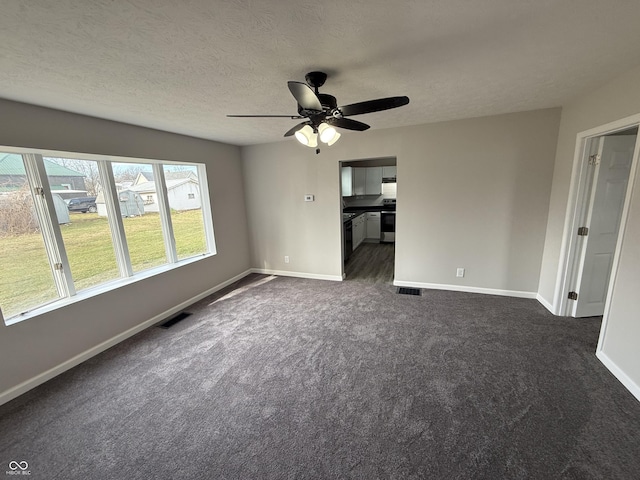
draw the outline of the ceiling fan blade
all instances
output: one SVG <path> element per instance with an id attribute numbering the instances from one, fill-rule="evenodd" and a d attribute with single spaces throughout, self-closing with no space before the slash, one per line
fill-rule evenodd
<path id="1" fill-rule="evenodd" d="M 397 96 L 366 101 L 338 107 L 339 111 L 345 116 L 349 116 L 370 113 L 395 108 L 409 104 L 409 98 L 405 96 Z"/>
<path id="2" fill-rule="evenodd" d="M 294 135 L 295 133 L 306 125 L 308 125 L 308 122 L 303 122 L 295 126 L 289 130 L 284 134 L 284 137 L 286 137 Z"/>
<path id="3" fill-rule="evenodd" d="M 289 81 L 288 84 L 289 89 L 302 109 L 321 112 L 323 109 L 321 102 L 311 88 L 307 85 L 305 83 L 293 81 Z"/>
<path id="4" fill-rule="evenodd" d="M 227 117 L 244 118 L 282 118 L 297 119 L 306 118 L 299 115 L 226 115 Z"/>
<path id="5" fill-rule="evenodd" d="M 346 118 L 327 118 L 325 122 L 333 126 L 350 130 L 362 131 L 366 130 L 370 128 L 370 126 L 364 123 L 354 120 Z"/>

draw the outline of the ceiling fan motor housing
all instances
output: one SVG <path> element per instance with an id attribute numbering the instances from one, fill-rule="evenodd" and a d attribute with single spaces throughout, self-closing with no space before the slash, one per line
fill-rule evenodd
<path id="1" fill-rule="evenodd" d="M 323 72 L 315 71 L 314 72 L 310 72 L 305 75 L 305 79 L 309 85 L 317 90 L 319 88 L 323 86 L 327 78 L 327 74 Z"/>

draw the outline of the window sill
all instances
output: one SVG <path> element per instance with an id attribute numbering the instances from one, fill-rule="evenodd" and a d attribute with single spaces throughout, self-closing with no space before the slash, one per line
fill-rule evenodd
<path id="1" fill-rule="evenodd" d="M 100 285 L 83 290 L 71 297 L 60 299 L 6 319 L 4 319 L 4 325 L 10 326 L 51 312 L 68 306 L 127 286 L 137 282 L 181 267 L 187 265 L 215 256 L 215 253 L 208 253 L 181 260 L 172 264 L 167 264 L 139 272 L 130 277 L 117 279 Z"/>

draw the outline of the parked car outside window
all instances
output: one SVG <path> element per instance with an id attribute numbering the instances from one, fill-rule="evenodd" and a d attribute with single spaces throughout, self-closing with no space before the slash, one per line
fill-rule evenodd
<path id="1" fill-rule="evenodd" d="M 68 210 L 71 212 L 80 212 L 84 213 L 89 212 L 93 213 L 97 212 L 96 197 L 77 197 L 69 200 L 68 205 Z"/>

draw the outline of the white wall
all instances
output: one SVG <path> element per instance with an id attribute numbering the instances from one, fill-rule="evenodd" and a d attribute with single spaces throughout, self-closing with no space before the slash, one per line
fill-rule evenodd
<path id="1" fill-rule="evenodd" d="M 598 355 L 603 361 L 634 394 L 640 401 L 640 247 L 640 175 L 636 175 L 633 187 L 633 197 L 625 230 L 618 270 L 614 279 L 613 292 L 609 310 L 603 323 L 601 350 Z"/>
<path id="2" fill-rule="evenodd" d="M 19 386 L 79 355 L 208 290 L 246 271 L 249 267 L 248 238 L 239 148 L 222 144 L 8 101 L 0 100 L 0 145 L 178 161 L 205 162 L 209 182 L 217 251 L 217 255 L 135 283 L 126 288 L 108 292 L 54 311 L 7 327 L 0 321 L 0 401 L 9 399 Z"/>
<path id="3" fill-rule="evenodd" d="M 539 293 L 549 304 L 553 304 L 559 270 L 559 263 L 567 206 L 569 199 L 569 188 L 577 134 L 602 125 L 640 113 L 640 66 L 617 78 L 595 91 L 577 99 L 563 107 L 558 143 L 547 231 L 540 281 Z M 640 180 L 636 178 L 627 226 L 623 234 L 623 246 L 620 257 L 620 267 L 614 280 L 614 288 L 609 313 L 605 318 L 606 332 L 601 353 L 611 361 L 608 365 L 619 377 L 624 376 L 635 384 L 635 394 L 640 396 L 640 361 L 638 341 L 640 337 L 640 276 Z"/>
<path id="4" fill-rule="evenodd" d="M 340 177 L 339 162 L 364 158 L 397 157 L 397 230 L 395 279 L 405 284 L 430 285 L 534 295 L 537 290 L 560 115 L 559 108 L 394 129 L 345 133 L 336 145 L 323 148 L 319 155 L 291 140 L 242 148 L 245 185 L 250 232 L 252 267 L 339 278 L 342 272 L 341 259 Z M 305 193 L 315 194 L 316 201 L 308 204 L 303 201 Z M 465 278 L 455 277 L 456 267 L 466 267 Z M 290 256 L 291 263 L 284 264 L 284 255 Z"/>

